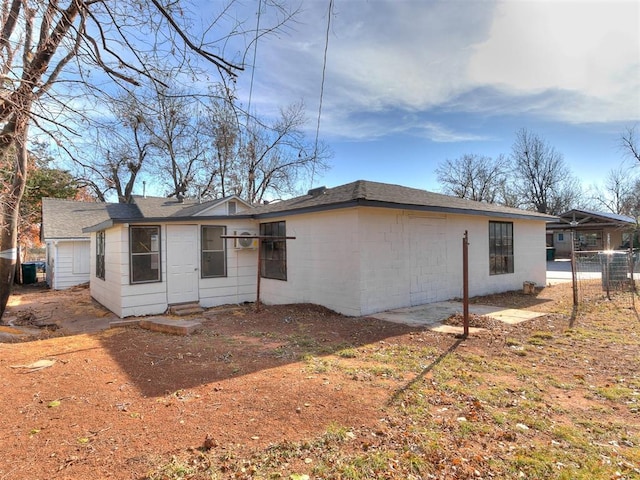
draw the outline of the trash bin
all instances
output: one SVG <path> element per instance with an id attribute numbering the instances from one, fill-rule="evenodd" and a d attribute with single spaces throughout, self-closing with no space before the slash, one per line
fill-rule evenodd
<path id="1" fill-rule="evenodd" d="M 628 279 L 628 269 L 627 252 L 609 251 L 607 252 L 599 252 L 599 258 L 601 267 L 602 279 L 602 286 L 603 290 L 614 289 L 619 289 Z"/>
<path id="2" fill-rule="evenodd" d="M 22 274 L 23 284 L 31 284 L 36 283 L 37 276 L 36 275 L 36 263 L 23 263 L 21 266 L 22 270 Z"/>
<path id="3" fill-rule="evenodd" d="M 546 253 L 547 251 L 546 260 L 549 261 L 554 261 L 555 259 L 555 253 L 556 249 L 553 247 L 547 247 Z"/>

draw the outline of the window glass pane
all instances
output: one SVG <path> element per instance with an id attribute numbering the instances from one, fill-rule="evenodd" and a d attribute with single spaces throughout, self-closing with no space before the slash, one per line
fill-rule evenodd
<path id="1" fill-rule="evenodd" d="M 156 252 L 159 250 L 158 231 L 158 227 L 132 227 L 131 232 L 131 249 L 132 253 L 145 253 Z"/>
<path id="2" fill-rule="evenodd" d="M 100 231 L 96 233 L 96 277 L 105 280 L 105 231 Z"/>
<path id="3" fill-rule="evenodd" d="M 225 252 L 202 252 L 202 267 L 203 277 L 220 277 L 226 275 L 225 262 Z"/>
<path id="4" fill-rule="evenodd" d="M 132 256 L 132 283 L 140 282 L 155 281 L 159 279 L 159 254 L 151 254 L 149 255 L 138 255 Z"/>
<path id="5" fill-rule="evenodd" d="M 509 222 L 489 222 L 489 269 L 491 275 L 510 273 L 514 273 L 513 240 L 513 223 Z"/>
<path id="6" fill-rule="evenodd" d="M 202 229 L 202 250 L 206 251 L 219 250 L 224 250 L 224 241 L 221 237 L 224 233 L 224 227 L 220 227 L 204 226 Z"/>
<path id="7" fill-rule="evenodd" d="M 262 241 L 260 245 L 261 251 L 261 260 L 260 271 L 262 277 L 275 279 L 286 280 L 287 276 L 286 257 L 286 239 L 266 239 Z M 265 223 L 260 225 L 260 231 L 261 235 L 275 237 L 282 237 L 286 236 L 286 224 L 283 220 L 282 222 L 275 222 Z"/>
<path id="8" fill-rule="evenodd" d="M 220 237 L 226 233 L 226 227 L 218 226 L 203 226 L 201 230 L 202 232 L 201 271 L 202 278 L 215 277 L 221 277 L 226 276 L 226 240 Z"/>
<path id="9" fill-rule="evenodd" d="M 130 227 L 130 243 L 131 283 L 149 282 L 161 280 L 160 260 L 160 228 L 156 226 L 149 226 L 147 227 Z"/>

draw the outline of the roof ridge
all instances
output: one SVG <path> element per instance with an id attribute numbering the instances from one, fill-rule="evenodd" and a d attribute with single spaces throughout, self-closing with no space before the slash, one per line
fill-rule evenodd
<path id="1" fill-rule="evenodd" d="M 65 202 L 81 203 L 86 204 L 106 204 L 109 202 L 104 202 L 96 200 L 89 201 L 83 200 L 79 200 L 66 198 L 50 197 L 42 197 L 42 200 L 51 200 Z"/>
<path id="2" fill-rule="evenodd" d="M 366 195 L 367 191 L 366 184 L 367 182 L 363 180 L 358 180 L 354 182 L 354 199 L 366 199 Z"/>

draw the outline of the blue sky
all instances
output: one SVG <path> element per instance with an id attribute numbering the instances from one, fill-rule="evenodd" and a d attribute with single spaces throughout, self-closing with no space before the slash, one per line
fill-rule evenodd
<path id="1" fill-rule="evenodd" d="M 640 122 L 640 1 L 518 1 L 335 0 L 328 46 L 320 136 L 334 151 L 330 170 L 315 176 L 313 185 L 335 186 L 358 179 L 395 183 L 430 190 L 439 190 L 434 171 L 440 162 L 470 153 L 494 156 L 509 152 L 517 130 L 523 127 L 540 135 L 564 155 L 565 161 L 585 187 L 602 182 L 608 171 L 624 161 L 618 138 L 625 128 Z M 261 114 L 274 114 L 281 107 L 303 99 L 309 119 L 309 136 L 314 137 L 319 103 L 329 0 L 303 0 L 296 22 L 279 34 L 261 38 L 258 44 L 250 109 Z M 238 80 L 238 97 L 247 104 L 251 66 Z M 246 8 L 257 8 L 257 2 L 245 2 Z M 267 25 L 267 15 L 260 20 Z"/>

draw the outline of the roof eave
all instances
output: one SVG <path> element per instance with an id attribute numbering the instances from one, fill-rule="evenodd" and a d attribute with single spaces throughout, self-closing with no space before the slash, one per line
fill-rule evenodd
<path id="1" fill-rule="evenodd" d="M 521 213 L 490 211 L 491 210 L 476 210 L 460 208 L 445 207 L 425 205 L 403 204 L 362 199 L 357 199 L 348 201 L 329 204 L 297 208 L 279 210 L 275 211 L 255 214 L 255 218 L 271 218 L 281 216 L 285 216 L 332 210 L 360 206 L 398 209 L 439 213 L 447 213 L 480 216 L 486 216 L 498 218 L 515 218 L 548 222 L 552 222 L 558 219 L 558 217 L 544 214 L 528 214 L 524 211 Z"/>
<path id="2" fill-rule="evenodd" d="M 252 219 L 255 217 L 249 214 L 233 215 L 233 216 L 226 215 L 204 216 L 169 217 L 147 217 L 143 218 L 137 217 L 132 218 L 110 219 L 106 221 L 83 229 L 83 232 L 94 232 L 114 227 L 115 225 L 136 224 L 134 225 L 145 224 L 172 223 L 182 223 L 186 222 L 193 223 L 199 223 L 203 221 L 235 220 Z"/>

